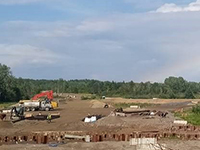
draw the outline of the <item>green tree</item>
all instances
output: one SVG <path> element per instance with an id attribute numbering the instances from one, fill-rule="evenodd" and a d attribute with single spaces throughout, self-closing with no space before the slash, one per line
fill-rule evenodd
<path id="1" fill-rule="evenodd" d="M 13 77 L 9 67 L 5 66 L 7 65 L 0 64 L 0 100 L 1 102 L 6 101 L 15 101 L 16 99 L 16 95 L 15 90 L 18 90 L 16 89 L 15 88 L 14 77 Z"/>
<path id="2" fill-rule="evenodd" d="M 166 78 L 164 83 L 166 84 L 164 85 L 168 85 L 173 91 L 173 92 L 177 93 L 181 92 L 185 92 L 187 88 L 187 81 L 182 78 L 183 77 L 177 77 L 179 78 L 175 77 L 168 77 L 170 78 Z"/>
<path id="3" fill-rule="evenodd" d="M 185 98 L 188 99 L 194 99 L 195 97 L 193 94 L 193 93 L 190 87 L 186 90 L 185 94 Z"/>

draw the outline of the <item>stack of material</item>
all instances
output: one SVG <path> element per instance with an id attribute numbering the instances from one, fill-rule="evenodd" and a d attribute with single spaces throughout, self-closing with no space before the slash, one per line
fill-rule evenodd
<path id="1" fill-rule="evenodd" d="M 11 113 L 11 109 L 7 110 L 2 110 L 2 113 Z"/>
<path id="2" fill-rule="evenodd" d="M 66 134 L 65 137 L 65 139 L 82 139 L 80 140 L 84 139 L 86 143 L 87 141 L 89 144 L 90 140 L 90 136 L 88 135 L 85 136 L 73 135 Z"/>
<path id="3" fill-rule="evenodd" d="M 187 125 L 189 123 L 187 121 L 183 120 L 174 120 L 174 124 L 181 125 Z"/>
<path id="4" fill-rule="evenodd" d="M 132 138 L 130 141 L 130 145 L 135 147 L 135 150 L 164 150 L 166 149 L 164 145 L 163 146 L 158 144 L 157 141 L 157 139 L 155 138 Z"/>
<path id="5" fill-rule="evenodd" d="M 36 115 L 28 114 L 27 115 L 26 119 L 31 120 L 46 120 L 47 119 L 47 115 L 40 114 Z M 52 115 L 51 113 L 51 118 L 54 119 L 60 118 L 60 113 L 53 113 Z"/>
<path id="6" fill-rule="evenodd" d="M 29 118 L 33 117 L 33 114 L 29 113 L 27 114 L 25 114 L 25 118 Z"/>
<path id="7" fill-rule="evenodd" d="M 97 118 L 96 116 L 91 116 L 93 117 L 88 118 L 90 117 L 86 117 L 84 120 L 84 122 L 88 123 L 91 122 L 96 122 Z"/>
<path id="8" fill-rule="evenodd" d="M 81 120 L 84 122 L 87 123 L 95 122 L 103 117 L 102 115 L 90 115 Z"/>
<path id="9" fill-rule="evenodd" d="M 133 105 L 129 107 L 132 109 L 140 109 L 140 106 L 136 105 Z"/>
<path id="10" fill-rule="evenodd" d="M 124 117 L 136 115 L 150 115 L 150 110 L 142 109 L 132 109 L 128 108 L 130 109 L 123 109 L 125 110 L 121 109 L 116 109 L 114 112 L 115 116 L 120 116 Z"/>

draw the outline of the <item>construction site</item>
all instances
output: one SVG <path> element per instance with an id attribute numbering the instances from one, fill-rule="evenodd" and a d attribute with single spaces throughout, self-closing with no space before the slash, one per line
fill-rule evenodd
<path id="1" fill-rule="evenodd" d="M 111 149 L 146 150 L 200 150 L 200 127 L 189 124 L 188 122 L 174 116 L 174 112 L 190 108 L 198 103 L 200 100 L 178 99 L 133 99 L 113 98 L 105 97 L 99 100 L 81 100 L 81 95 L 77 94 L 65 93 L 59 94 L 52 91 L 46 91 L 35 96 L 30 100 L 22 100 L 18 103 L 6 109 L 1 109 L 0 134 L 0 149 L 28 149 L 33 150 L 40 149 L 42 150 L 51 148 L 60 150 L 65 149 Z M 126 103 L 129 104 L 138 104 L 125 107 L 116 107 Z"/>

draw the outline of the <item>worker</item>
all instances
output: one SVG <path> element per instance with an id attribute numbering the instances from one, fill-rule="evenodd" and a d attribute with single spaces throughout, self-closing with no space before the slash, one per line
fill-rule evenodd
<path id="1" fill-rule="evenodd" d="M 50 123 L 52 118 L 51 114 L 49 113 L 47 117 L 47 122 Z"/>
<path id="2" fill-rule="evenodd" d="M 48 98 L 46 96 L 45 101 L 45 103 L 48 104 L 50 102 Z"/>

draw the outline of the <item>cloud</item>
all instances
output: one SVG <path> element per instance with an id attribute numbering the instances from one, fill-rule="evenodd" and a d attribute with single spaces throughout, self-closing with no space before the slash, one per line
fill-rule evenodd
<path id="1" fill-rule="evenodd" d="M 140 0 L 142 1 L 134 0 L 122 0 L 126 3 L 130 4 L 134 7 L 134 11 L 136 9 L 141 11 L 142 9 L 142 11 L 145 10 L 149 10 L 157 8 L 163 4 L 163 0 Z"/>
<path id="2" fill-rule="evenodd" d="M 76 79 L 87 78 L 96 78 L 101 80 L 130 81 L 162 81 L 167 77 L 171 75 L 182 76 L 188 80 L 199 80 L 200 66 L 200 61 L 198 57 L 200 53 L 199 49 L 200 45 L 199 41 L 200 35 L 199 19 L 200 12 L 194 12 L 186 13 L 165 13 L 120 14 L 107 16 L 102 18 L 86 19 L 82 21 L 70 22 L 67 21 L 55 22 L 13 21 L 0 24 L 0 39 L 1 43 L 0 52 L 0 61 L 12 66 L 20 66 L 22 71 L 15 71 L 13 75 L 20 76 L 34 78 L 39 77 L 38 71 L 43 78 L 47 78 L 51 75 L 52 78 Z M 35 66 L 43 66 L 39 69 L 35 69 L 35 72 L 32 71 Z M 48 73 L 53 70 L 55 72 Z M 24 67 L 25 62 L 27 67 Z"/>
<path id="3" fill-rule="evenodd" d="M 195 11 L 200 11 L 200 0 L 195 1 L 197 2 L 193 2 L 189 4 L 186 6 L 179 6 L 173 3 L 168 4 L 168 3 L 165 4 L 156 10 L 156 12 L 160 13 L 164 13 L 177 12 L 185 12 L 192 11 L 190 12 Z"/>
<path id="4" fill-rule="evenodd" d="M 101 21 L 97 20 L 99 21 L 85 21 L 80 24 L 82 25 L 78 25 L 77 28 L 78 30 L 83 31 L 88 31 L 86 32 L 90 31 L 94 32 L 95 31 L 100 32 L 104 32 L 108 30 L 112 29 L 112 25 L 113 27 L 112 23 L 111 23 L 107 21 Z"/>
<path id="5" fill-rule="evenodd" d="M 35 65 L 40 64 L 38 65 L 52 64 L 56 62 L 60 57 L 60 56 L 46 49 L 36 47 L 28 45 L 14 45 L 0 44 L 0 57 L 1 63 L 4 63 L 12 67 L 16 67 L 24 64 Z"/>

